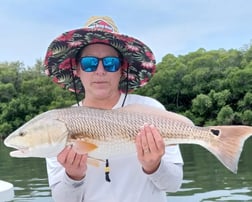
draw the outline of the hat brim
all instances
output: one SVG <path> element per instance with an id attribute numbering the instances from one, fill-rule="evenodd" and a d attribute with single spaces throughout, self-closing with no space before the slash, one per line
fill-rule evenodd
<path id="1" fill-rule="evenodd" d="M 142 42 L 135 38 L 117 33 L 107 32 L 85 28 L 65 32 L 50 43 L 47 51 L 44 63 L 45 67 L 45 71 L 48 76 L 53 77 L 53 81 L 57 83 L 62 87 L 75 92 L 80 93 L 84 92 L 83 86 L 80 80 L 76 75 L 77 64 L 76 63 L 76 55 L 82 48 L 90 44 L 101 43 L 109 45 L 113 47 L 120 52 L 124 59 L 128 64 L 127 69 L 123 69 L 123 75 L 118 88 L 125 93 L 126 90 L 131 91 L 146 84 L 150 79 L 154 73 L 156 68 L 154 55 L 149 47 Z"/>

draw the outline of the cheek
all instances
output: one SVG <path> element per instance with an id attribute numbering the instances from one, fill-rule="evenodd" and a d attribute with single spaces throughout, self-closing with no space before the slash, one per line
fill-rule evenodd
<path id="1" fill-rule="evenodd" d="M 76 72 L 78 74 L 76 74 L 80 79 L 83 85 L 83 86 L 87 85 L 88 82 L 90 77 L 87 73 L 83 71 L 79 68 L 78 68 Z"/>
<path id="2" fill-rule="evenodd" d="M 115 74 L 112 81 L 117 82 L 115 83 L 119 83 L 120 79 L 121 79 L 122 75 L 121 71 L 117 71 L 119 72 L 116 72 L 116 76 Z"/>
<path id="3" fill-rule="evenodd" d="M 86 74 L 82 72 L 79 77 L 80 77 L 81 83 L 82 81 L 83 86 L 89 86 L 87 85 L 91 82 L 90 77 L 89 75 L 84 75 Z"/>

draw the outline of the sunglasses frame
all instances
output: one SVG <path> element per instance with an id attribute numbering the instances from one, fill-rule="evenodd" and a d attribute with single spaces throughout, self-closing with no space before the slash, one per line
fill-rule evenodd
<path id="1" fill-rule="evenodd" d="M 120 68 L 122 64 L 122 59 L 121 61 L 120 57 L 114 56 L 108 56 L 101 58 L 93 56 L 85 56 L 80 58 L 79 62 L 82 70 L 86 72 L 95 72 L 97 69 L 100 61 L 102 61 L 103 68 L 108 72 L 117 72 Z M 114 61 L 115 61 L 113 65 L 107 65 L 105 60 L 107 59 L 109 58 L 112 60 L 109 62 Z M 97 64 L 95 65 L 97 66 L 92 66 L 90 63 L 92 62 L 91 59 L 96 59 Z M 89 60 L 88 63 L 84 65 L 84 61 L 82 61 L 88 58 L 90 58 L 90 62 Z M 91 66 L 88 67 L 85 67 L 87 64 Z"/>

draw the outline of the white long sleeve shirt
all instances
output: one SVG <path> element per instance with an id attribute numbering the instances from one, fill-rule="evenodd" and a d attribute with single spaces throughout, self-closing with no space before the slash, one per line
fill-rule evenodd
<path id="1" fill-rule="evenodd" d="M 59 163 L 56 158 L 46 158 L 49 184 L 52 191 L 52 196 L 55 202 L 167 202 L 166 192 L 174 192 L 178 190 L 182 183 L 183 173 L 183 162 L 178 144 L 173 146 L 167 146 L 165 155 L 162 158 L 161 163 L 157 171 L 149 175 L 143 172 L 141 165 L 138 160 L 136 154 L 134 154 L 122 157 L 111 158 L 109 159 L 110 169 L 110 176 L 111 182 L 105 181 L 104 167 L 102 166 L 96 167 L 89 165 L 84 179 L 79 181 L 71 180 L 66 174 L 64 168 Z M 137 103 L 165 109 L 163 105 L 156 100 L 149 97 L 139 96 L 141 95 L 128 94 L 124 105 Z M 122 94 L 117 104 L 113 108 L 113 109 L 121 107 L 125 95 Z"/>

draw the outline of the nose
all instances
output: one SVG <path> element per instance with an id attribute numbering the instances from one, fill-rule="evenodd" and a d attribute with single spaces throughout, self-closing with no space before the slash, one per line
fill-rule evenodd
<path id="1" fill-rule="evenodd" d="M 95 72 L 97 74 L 101 74 L 102 75 L 106 73 L 105 69 L 104 68 L 103 64 L 101 60 L 100 59 L 97 67 L 97 68 Z"/>

